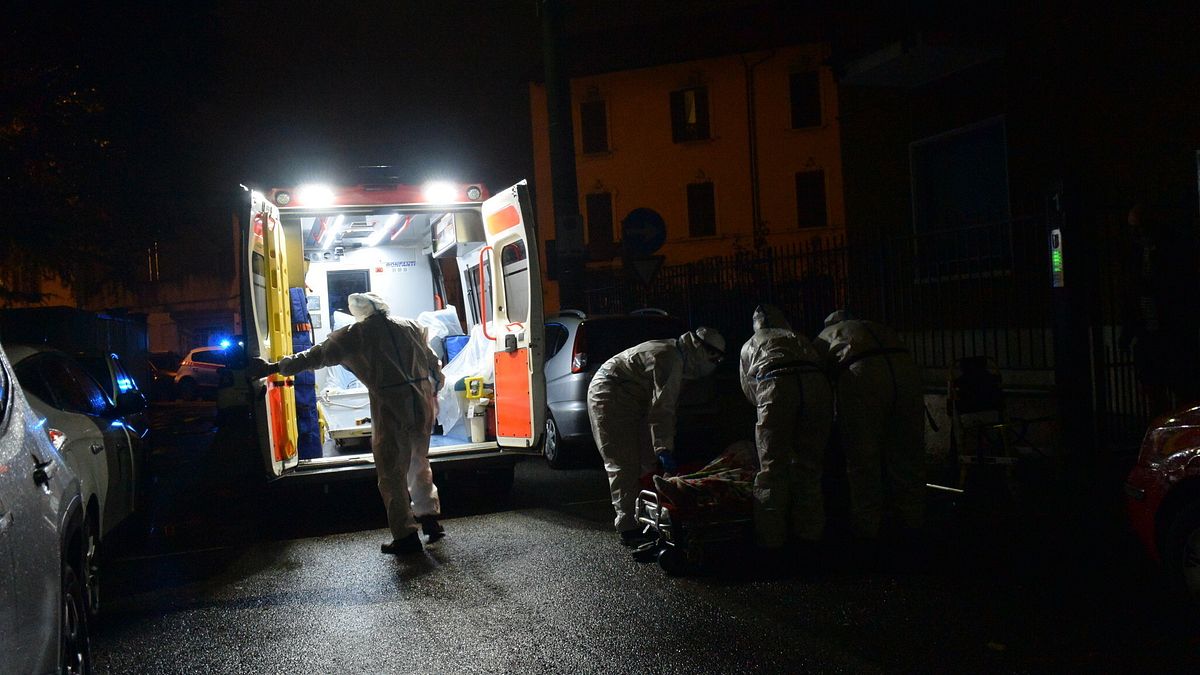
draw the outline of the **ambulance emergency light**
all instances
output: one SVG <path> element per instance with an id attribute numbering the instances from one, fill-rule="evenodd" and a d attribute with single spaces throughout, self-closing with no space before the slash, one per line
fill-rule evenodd
<path id="1" fill-rule="evenodd" d="M 334 191 L 330 186 L 321 184 L 307 184 L 298 188 L 296 192 L 296 200 L 299 205 L 306 207 L 325 207 L 333 205 L 335 201 L 335 195 Z"/>
<path id="2" fill-rule="evenodd" d="M 422 189 L 423 195 L 427 202 L 436 203 L 445 203 L 457 201 L 457 190 L 454 185 L 446 182 L 437 181 L 425 184 Z"/>

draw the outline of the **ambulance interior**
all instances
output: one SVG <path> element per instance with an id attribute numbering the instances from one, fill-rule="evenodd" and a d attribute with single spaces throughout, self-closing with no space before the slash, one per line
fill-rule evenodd
<path id="1" fill-rule="evenodd" d="M 350 294 L 371 291 L 388 302 L 390 316 L 416 320 L 426 328 L 429 346 L 442 362 L 445 384 L 438 398 L 439 414 L 430 445 L 431 456 L 492 443 L 495 439 L 494 412 L 488 401 L 492 393 L 494 341 L 484 335 L 481 311 L 490 315 L 491 272 L 485 263 L 482 277 L 487 307 L 480 309 L 480 253 L 485 244 L 479 207 L 467 205 L 458 210 L 394 207 L 365 207 L 361 209 L 283 213 L 281 218 L 288 246 L 291 285 L 295 286 L 295 260 L 302 260 L 305 306 L 312 344 L 320 343 L 333 330 L 353 322 L 347 299 Z M 296 380 L 299 461 L 303 463 L 335 463 L 355 459 L 369 460 L 371 427 L 367 389 L 344 367 L 321 368 L 305 380 Z M 528 295 L 528 278 L 521 279 L 523 252 L 505 252 L 510 264 L 504 267 L 510 303 L 523 287 Z M 293 298 L 294 352 L 306 348 L 303 315 L 297 316 L 298 299 Z"/>

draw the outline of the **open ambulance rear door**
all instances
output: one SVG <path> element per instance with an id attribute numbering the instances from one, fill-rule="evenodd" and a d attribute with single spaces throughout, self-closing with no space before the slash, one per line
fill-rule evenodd
<path id="1" fill-rule="evenodd" d="M 483 202 L 482 211 L 487 246 L 479 254 L 486 261 L 493 281 L 486 301 L 491 305 L 491 321 L 485 321 L 485 336 L 496 342 L 494 356 L 494 387 L 497 442 L 501 449 L 519 453 L 540 454 L 539 437 L 544 427 L 545 409 L 545 381 L 543 372 L 544 330 L 540 268 L 532 206 L 526 181 L 522 181 Z"/>
<path id="2" fill-rule="evenodd" d="M 285 236 L 278 208 L 259 192 L 251 191 L 250 216 L 243 231 L 247 259 L 242 291 L 247 357 L 258 356 L 272 362 L 292 353 L 291 321 Z M 265 465 L 273 477 L 281 476 L 298 465 L 296 416 L 293 378 L 276 374 L 250 383 L 251 403 Z"/>

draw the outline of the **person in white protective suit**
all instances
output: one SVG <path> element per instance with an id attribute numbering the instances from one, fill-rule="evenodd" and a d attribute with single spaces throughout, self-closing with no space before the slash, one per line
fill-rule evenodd
<path id="1" fill-rule="evenodd" d="M 420 553 L 423 549 L 417 522 L 431 542 L 444 536 L 444 528 L 439 524 L 440 503 L 428 457 L 429 442 L 436 412 L 436 393 L 444 382 L 438 361 L 427 345 L 424 328 L 414 321 L 389 317 L 387 303 L 374 293 L 350 294 L 349 308 L 357 322 L 331 332 L 326 340 L 298 354 L 284 357 L 274 364 L 257 358 L 250 366 L 250 376 L 263 377 L 276 372 L 289 376 L 305 370 L 340 365 L 351 371 L 368 389 L 372 427 L 372 449 L 380 490 L 394 541 L 381 545 L 382 552 L 390 554 Z"/>
<path id="2" fill-rule="evenodd" d="M 850 495 L 850 518 L 854 536 L 872 542 L 879 536 L 885 509 L 896 512 L 900 526 L 914 533 L 924 524 L 924 414 L 923 387 L 920 373 L 909 351 L 891 329 L 875 322 L 857 319 L 844 309 L 826 317 L 825 326 L 813 344 L 822 355 L 835 385 L 838 434 L 845 458 Z M 890 504 L 884 504 L 884 494 L 890 495 Z"/>
<path id="3" fill-rule="evenodd" d="M 798 553 L 809 555 L 822 535 L 825 523 L 821 480 L 823 459 L 833 420 L 833 393 L 819 354 L 806 338 L 793 332 L 781 311 L 772 305 L 759 305 L 753 313 L 753 335 L 741 348 L 739 373 L 743 392 L 757 410 L 755 440 L 760 468 L 754 479 L 754 523 L 756 544 L 767 549 L 778 549 L 786 543 L 790 532 Z"/>
<path id="4" fill-rule="evenodd" d="M 633 545 L 645 539 L 636 521 L 635 506 L 641 476 L 654 471 L 658 459 L 668 471 L 673 465 L 676 405 L 683 379 L 699 379 L 711 373 L 724 355 L 725 339 L 714 329 L 701 327 L 676 339 L 652 340 L 627 349 L 608 359 L 597 371 L 588 388 L 588 411 L 594 440 L 604 461 L 609 482 L 612 502 L 616 515 L 614 523 L 624 544 Z"/>

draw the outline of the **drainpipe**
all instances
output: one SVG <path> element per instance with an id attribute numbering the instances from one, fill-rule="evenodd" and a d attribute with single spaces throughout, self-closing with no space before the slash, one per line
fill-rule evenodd
<path id="1" fill-rule="evenodd" d="M 755 250 L 761 252 L 766 246 L 766 226 L 762 219 L 761 208 L 760 183 L 758 164 L 757 133 L 754 69 L 774 56 L 775 52 L 771 50 L 755 62 L 748 62 L 743 54 L 741 58 L 745 72 L 747 123 L 747 142 L 748 150 L 753 242 Z"/>

